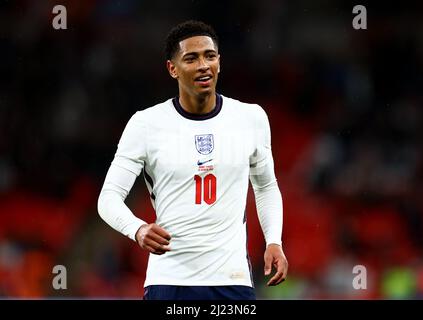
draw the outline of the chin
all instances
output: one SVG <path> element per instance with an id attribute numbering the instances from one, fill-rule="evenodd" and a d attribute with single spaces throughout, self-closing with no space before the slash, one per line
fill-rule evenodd
<path id="1" fill-rule="evenodd" d="M 213 92 L 210 90 L 211 91 L 203 92 L 198 93 L 197 97 L 201 99 L 205 99 L 212 96 Z"/>
<path id="2" fill-rule="evenodd" d="M 198 95 L 202 96 L 206 96 L 214 93 L 214 91 L 215 91 L 213 87 L 207 87 L 203 88 L 199 88 L 201 89 L 197 91 L 198 93 Z"/>

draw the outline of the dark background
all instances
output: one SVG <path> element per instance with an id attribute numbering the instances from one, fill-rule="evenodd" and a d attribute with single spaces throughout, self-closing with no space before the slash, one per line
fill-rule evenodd
<path id="1" fill-rule="evenodd" d="M 421 298 L 423 293 L 422 106 L 423 70 L 423 5 L 412 2 L 348 2 L 331 0 L 249 1 L 28 1 L 0 1 L 0 297 L 114 297 L 129 298 L 142 296 L 147 256 L 137 245 L 110 228 L 98 216 L 96 206 L 97 198 L 123 129 L 132 114 L 176 95 L 177 86 L 167 73 L 163 51 L 165 37 L 171 26 L 188 19 L 200 19 L 214 26 L 220 38 L 221 70 L 217 92 L 247 102 L 259 103 L 268 113 L 272 129 L 272 141 L 276 173 L 284 201 L 284 249 L 290 265 L 288 279 L 278 287 L 266 288 L 263 273 L 263 238 L 256 216 L 253 194 L 250 189 L 247 208 L 249 220 L 249 245 L 258 297 L 262 299 L 350 299 Z M 155 221 L 145 184 L 139 178 L 127 201 L 129 207 L 144 220 Z M 53 8 L 57 3 L 67 7 L 67 31 L 52 28 Z M 359 3 L 367 8 L 367 30 L 354 30 L 352 8 Z M 53 290 L 53 265 L 64 265 L 67 270 L 67 290 Z M 352 285 L 355 265 L 363 265 L 367 271 L 367 290 L 355 290 Z"/>

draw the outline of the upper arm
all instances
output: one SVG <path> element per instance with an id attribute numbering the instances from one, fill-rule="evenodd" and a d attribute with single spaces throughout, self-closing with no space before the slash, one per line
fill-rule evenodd
<path id="1" fill-rule="evenodd" d="M 113 160 L 113 164 L 132 172 L 138 176 L 140 174 L 145 162 L 147 155 L 147 141 L 148 141 L 146 124 L 142 118 L 139 111 L 130 118 L 123 132 L 119 142 L 118 147 Z"/>
<path id="2" fill-rule="evenodd" d="M 266 112 L 257 104 L 252 120 L 254 129 L 254 149 L 253 153 L 250 157 L 250 174 L 261 170 L 259 169 L 267 165 L 274 160 L 272 159 L 271 144 L 271 134 L 269 121 Z"/>

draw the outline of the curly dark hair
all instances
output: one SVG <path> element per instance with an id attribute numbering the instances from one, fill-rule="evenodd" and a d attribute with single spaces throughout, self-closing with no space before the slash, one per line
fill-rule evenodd
<path id="1" fill-rule="evenodd" d="M 165 51 L 165 56 L 167 60 L 171 60 L 179 49 L 179 42 L 188 38 L 195 36 L 202 36 L 202 35 L 211 37 L 217 48 L 218 46 L 218 38 L 216 33 L 214 29 L 209 25 L 200 21 L 190 20 L 179 24 L 172 28 L 168 34 L 166 38 Z"/>

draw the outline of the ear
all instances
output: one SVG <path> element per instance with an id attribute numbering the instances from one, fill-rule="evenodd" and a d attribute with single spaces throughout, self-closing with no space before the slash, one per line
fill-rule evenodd
<path id="1" fill-rule="evenodd" d="M 220 53 L 218 56 L 218 73 L 220 73 Z"/>
<path id="2" fill-rule="evenodd" d="M 167 60 L 166 64 L 167 66 L 168 71 L 171 77 L 175 79 L 179 78 L 178 77 L 175 64 L 170 60 Z"/>

